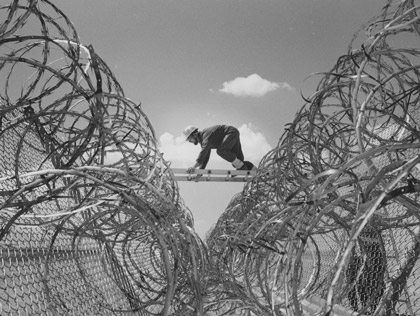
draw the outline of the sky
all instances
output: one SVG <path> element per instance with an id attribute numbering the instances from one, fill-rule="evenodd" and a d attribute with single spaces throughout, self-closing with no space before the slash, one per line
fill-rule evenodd
<path id="1" fill-rule="evenodd" d="M 304 104 L 303 96 L 307 97 L 314 93 L 319 77 L 310 74 L 330 70 L 340 55 L 345 55 L 353 35 L 365 23 L 380 12 L 386 0 L 98 0 L 55 0 L 54 2 L 74 24 L 82 43 L 86 45 L 92 44 L 96 52 L 110 67 L 130 100 L 141 104 L 155 131 L 161 151 L 174 168 L 184 168 L 194 164 L 199 148 L 184 141 L 182 131 L 188 125 L 194 125 L 200 129 L 218 124 L 234 125 L 239 129 L 245 158 L 256 165 L 267 152 L 276 146 L 286 124 L 292 121 L 296 113 Z M 195 229 L 201 237 L 215 224 L 232 197 L 243 189 L 243 183 L 227 183 L 179 182 L 180 195 L 194 215 Z M 231 165 L 213 152 L 207 167 L 213 169 L 232 169 Z"/>

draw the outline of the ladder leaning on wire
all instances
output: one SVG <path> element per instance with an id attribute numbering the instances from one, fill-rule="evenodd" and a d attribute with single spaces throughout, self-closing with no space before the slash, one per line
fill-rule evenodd
<path id="1" fill-rule="evenodd" d="M 188 173 L 187 169 L 177 168 L 173 168 L 171 169 L 174 174 L 174 179 L 177 181 L 207 182 L 247 182 L 252 180 L 256 174 L 256 170 L 231 170 L 195 169 L 193 173 Z"/>

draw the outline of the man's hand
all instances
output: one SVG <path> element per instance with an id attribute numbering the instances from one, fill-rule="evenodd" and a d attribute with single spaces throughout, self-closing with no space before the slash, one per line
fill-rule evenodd
<path id="1" fill-rule="evenodd" d="M 188 180 L 192 180 L 197 179 L 201 177 L 204 175 L 200 174 L 195 174 L 196 175 L 192 175 L 188 176 Z M 187 169 L 187 173 L 192 174 L 194 174 L 195 169 L 197 168 L 197 165 L 193 165 L 195 166 L 190 167 Z M 195 180 L 197 181 L 199 180 Z"/>
<path id="2" fill-rule="evenodd" d="M 194 173 L 195 169 L 197 169 L 197 168 L 201 169 L 201 164 L 197 162 L 195 164 L 187 169 L 187 173 Z"/>

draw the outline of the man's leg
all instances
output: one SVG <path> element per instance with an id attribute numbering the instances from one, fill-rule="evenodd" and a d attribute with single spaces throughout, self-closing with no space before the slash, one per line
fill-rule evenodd
<path id="1" fill-rule="evenodd" d="M 239 138 L 238 139 L 238 140 L 234 147 L 233 146 L 233 151 L 238 159 L 242 161 L 244 161 L 244 153 L 243 155 L 241 144 Z"/>
<path id="2" fill-rule="evenodd" d="M 251 170 L 255 168 L 253 164 L 247 161 L 244 161 L 244 155 L 242 151 L 240 140 L 240 135 L 238 130 L 230 133 L 226 135 L 221 144 L 217 150 L 217 154 L 232 164 L 236 169 L 243 170 Z"/>
<path id="3" fill-rule="evenodd" d="M 239 139 L 239 131 L 235 131 L 230 133 L 225 136 L 222 142 L 217 150 L 217 154 L 224 159 L 231 163 L 237 162 L 236 159 L 240 161 L 241 163 L 243 160 L 243 155 Z"/>

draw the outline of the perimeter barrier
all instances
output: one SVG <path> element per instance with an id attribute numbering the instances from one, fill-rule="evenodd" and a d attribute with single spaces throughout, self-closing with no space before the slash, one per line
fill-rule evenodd
<path id="1" fill-rule="evenodd" d="M 224 309 L 228 314 L 255 315 L 420 315 L 420 211 L 420 76 L 419 15 L 420 1 L 387 1 L 382 13 L 364 26 L 353 38 L 346 55 L 340 57 L 330 71 L 315 75 L 321 77 L 316 90 L 286 129 L 277 146 L 262 159 L 255 180 L 247 184 L 243 192 L 234 198 L 207 238 L 213 265 L 213 279 L 224 281 L 214 285 L 215 309 Z"/>
<path id="2" fill-rule="evenodd" d="M 262 315 L 358 315 L 413 316 L 420 313 L 419 292 L 420 220 L 420 150 L 419 72 L 420 0 L 387 1 L 380 15 L 372 19 L 355 34 L 346 55 L 341 56 L 330 71 L 319 75 L 318 86 L 281 137 L 277 146 L 262 159 L 257 174 L 232 200 L 204 242 L 194 232 L 192 215 L 181 198 L 172 170 L 159 151 L 152 126 L 140 105 L 129 100 L 112 72 L 91 45 L 80 44 L 78 34 L 67 16 L 49 0 L 12 0 L 0 6 L 0 188 L 0 315 Z"/>

